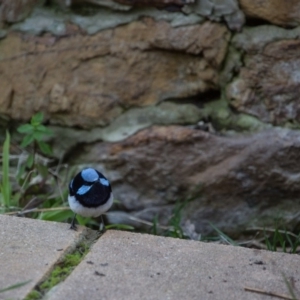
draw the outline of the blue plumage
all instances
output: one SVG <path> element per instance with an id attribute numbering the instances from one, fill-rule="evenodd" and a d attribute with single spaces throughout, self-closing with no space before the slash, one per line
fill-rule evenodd
<path id="1" fill-rule="evenodd" d="M 82 185 L 77 191 L 78 196 L 79 195 L 83 195 L 85 194 L 90 190 L 91 186 Z"/>
<path id="2" fill-rule="evenodd" d="M 90 168 L 89 168 L 82 170 L 81 173 L 80 172 L 82 178 L 87 182 L 92 182 L 96 181 L 99 177 L 99 175 L 103 176 L 103 175 L 94 169 Z"/>
<path id="3" fill-rule="evenodd" d="M 70 207 L 75 214 L 75 215 L 71 224 L 71 229 L 76 229 L 74 222 L 76 214 L 78 214 L 87 217 L 97 217 L 101 215 L 107 211 L 111 206 L 113 202 L 113 196 L 111 188 L 109 181 L 105 178 L 103 174 L 92 168 L 87 168 L 78 173 L 70 183 L 69 186 L 69 193 L 68 200 Z"/>

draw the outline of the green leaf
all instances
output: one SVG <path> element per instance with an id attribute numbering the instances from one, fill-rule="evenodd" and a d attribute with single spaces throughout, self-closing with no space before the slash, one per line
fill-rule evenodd
<path id="1" fill-rule="evenodd" d="M 151 229 L 151 233 L 154 235 L 158 235 L 158 229 L 157 231 L 158 225 L 157 227 L 158 221 L 158 215 L 154 215 L 156 216 L 153 218 L 153 224 Z"/>
<path id="2" fill-rule="evenodd" d="M 17 129 L 17 131 L 20 133 L 26 133 L 28 134 L 33 132 L 34 128 L 32 125 L 28 124 L 25 124 L 20 126 Z"/>
<path id="3" fill-rule="evenodd" d="M 23 148 L 24 148 L 29 145 L 34 141 L 34 137 L 31 133 L 30 135 L 27 135 L 24 137 L 20 146 Z"/>
<path id="4" fill-rule="evenodd" d="M 106 225 L 105 228 L 108 229 L 112 229 L 127 230 L 132 230 L 136 229 L 132 226 L 124 224 L 113 224 L 109 225 Z"/>
<path id="5" fill-rule="evenodd" d="M 37 141 L 40 149 L 43 153 L 47 155 L 51 155 L 52 153 L 52 151 L 50 145 L 49 145 L 46 143 L 42 141 Z"/>
<path id="6" fill-rule="evenodd" d="M 22 194 L 21 192 L 14 192 L 13 196 L 12 194 L 12 198 L 11 202 L 12 206 L 17 207 L 19 207 L 19 205 Z"/>
<path id="7" fill-rule="evenodd" d="M 3 153 L 2 172 L 3 172 L 1 190 L 2 198 L 4 206 L 9 207 L 11 203 L 11 186 L 9 178 L 9 160 L 10 140 L 10 135 L 8 131 L 6 131 L 6 138 L 3 147 Z"/>
<path id="8" fill-rule="evenodd" d="M 44 133 L 38 131 L 34 131 L 33 134 L 32 134 L 35 140 L 39 141 L 43 139 L 45 135 Z"/>
<path id="9" fill-rule="evenodd" d="M 25 164 L 21 164 L 21 166 L 19 168 L 16 178 L 17 181 L 20 186 L 23 184 L 23 179 L 22 179 L 25 173 L 26 166 Z"/>
<path id="10" fill-rule="evenodd" d="M 36 164 L 36 167 L 40 175 L 45 179 L 46 179 L 49 173 L 48 168 L 45 166 L 41 164 Z"/>
<path id="11" fill-rule="evenodd" d="M 56 211 L 42 212 L 39 217 L 39 219 L 51 221 L 62 222 L 64 222 L 73 216 L 74 213 L 70 210 L 66 211 L 67 210 L 58 211 L 60 210 Z"/>
<path id="12" fill-rule="evenodd" d="M 33 165 L 34 161 L 34 155 L 32 154 L 30 154 L 27 159 L 26 163 L 27 167 L 31 169 Z"/>
<path id="13" fill-rule="evenodd" d="M 0 293 L 8 291 L 14 289 L 21 287 L 29 283 L 31 280 L 27 281 L 15 284 L 10 286 L 6 288 L 0 289 Z"/>
<path id="14" fill-rule="evenodd" d="M 35 114 L 31 119 L 31 124 L 34 126 L 36 126 L 42 123 L 44 116 L 42 112 L 39 112 Z"/>
<path id="15" fill-rule="evenodd" d="M 45 135 L 51 135 L 53 134 L 52 130 L 48 129 L 46 126 L 42 125 L 38 125 L 36 128 L 37 131 L 43 133 Z"/>

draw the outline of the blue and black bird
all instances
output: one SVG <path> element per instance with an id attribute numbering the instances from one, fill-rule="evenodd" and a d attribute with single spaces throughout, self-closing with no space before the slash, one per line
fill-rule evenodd
<path id="1" fill-rule="evenodd" d="M 109 210 L 113 203 L 113 196 L 111 186 L 108 180 L 104 176 L 103 174 L 92 168 L 87 168 L 78 173 L 70 183 L 69 186 L 69 194 L 68 199 L 69 205 L 71 209 L 75 214 L 72 220 L 70 229 L 76 230 L 75 219 L 77 214 L 78 214 L 84 217 L 97 217 Z M 104 229 L 104 223 L 101 215 L 102 223 L 102 229 L 100 223 L 100 230 Z"/>

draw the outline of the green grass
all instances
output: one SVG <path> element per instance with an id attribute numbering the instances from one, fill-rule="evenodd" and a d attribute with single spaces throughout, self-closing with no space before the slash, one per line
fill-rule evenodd
<path id="1" fill-rule="evenodd" d="M 28 300 L 37 300 L 41 299 L 41 294 L 36 290 L 31 291 L 28 295 L 27 295 L 25 299 Z"/>
<path id="2" fill-rule="evenodd" d="M 163 226 L 159 224 L 158 220 L 158 216 L 153 217 L 152 225 L 149 231 L 150 234 L 170 237 L 182 239 L 189 239 L 189 236 L 185 233 L 181 223 L 182 223 L 182 215 L 185 208 L 191 200 L 190 198 L 189 200 L 181 202 L 182 201 L 176 201 L 176 202 L 172 211 L 172 213 L 168 221 L 167 226 Z"/>
<path id="3" fill-rule="evenodd" d="M 285 274 L 282 273 L 282 276 L 284 280 L 285 284 L 287 287 L 290 295 L 293 300 L 297 300 L 297 298 L 295 294 L 294 288 L 290 282 L 285 275 Z"/>
<path id="4" fill-rule="evenodd" d="M 217 232 L 220 238 L 220 239 L 228 244 L 235 246 L 238 246 L 238 243 L 233 240 L 219 229 L 213 224 L 210 222 L 209 221 L 210 226 Z"/>
<path id="5" fill-rule="evenodd" d="M 6 131 L 6 138 L 3 146 L 2 161 L 2 180 L 0 188 L 0 203 L 4 210 L 4 211 L 9 210 L 12 204 L 11 201 L 12 197 L 11 192 L 11 185 L 9 175 L 9 157 L 10 139 L 10 135 L 8 131 Z"/>
<path id="6" fill-rule="evenodd" d="M 300 234 L 296 235 L 286 230 L 281 230 L 277 227 L 273 230 L 269 231 L 268 233 L 266 229 L 264 229 L 264 231 L 265 243 L 267 247 L 267 250 L 276 252 L 280 250 L 282 252 L 295 254 L 297 251 L 297 249 L 300 245 Z"/>

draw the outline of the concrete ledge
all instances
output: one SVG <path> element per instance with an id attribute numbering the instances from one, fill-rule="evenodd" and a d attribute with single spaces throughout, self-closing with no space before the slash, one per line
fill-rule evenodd
<path id="1" fill-rule="evenodd" d="M 245 291 L 245 287 L 255 288 L 283 295 L 290 295 L 283 276 L 289 280 L 295 291 L 300 291 L 300 255 L 294 255 L 207 243 L 169 238 L 119 231 L 108 231 L 91 247 L 89 253 L 73 271 L 67 279 L 51 290 L 47 296 L 49 300 L 116 299 L 211 299 L 215 300 L 222 299 L 271 299 L 273 297 Z M 50 222 L 0 215 L 0 289 L 11 285 L 30 280 L 25 286 L 0 294 L 0 299 L 23 299 L 40 281 L 46 277 L 55 264 L 61 260 L 65 253 L 75 248 L 79 241 L 97 232 L 82 228 L 76 232 L 69 230 L 69 224 Z"/>
<path id="2" fill-rule="evenodd" d="M 223 299 L 250 299 L 273 299 L 271 297 L 245 291 L 244 287 L 257 288 L 281 294 L 290 294 L 283 278 L 283 274 L 291 281 L 296 289 L 300 290 L 300 275 L 299 271 L 300 257 L 295 255 L 248 249 L 244 248 L 168 238 L 126 232 L 108 231 L 97 242 L 86 257 L 66 280 L 51 293 L 49 300 L 60 300 L 70 299 L 74 300 L 91 299 L 173 299 Z"/>
<path id="3" fill-rule="evenodd" d="M 0 215 L 0 290 L 12 285 L 30 280 L 30 282 L 22 287 L 5 292 L 0 294 L 0 299 L 23 299 L 48 273 L 58 261 L 62 258 L 64 254 L 72 249 L 85 233 L 86 229 L 79 227 L 77 232 L 69 229 L 70 225 L 62 223 L 42 221 L 38 220 Z"/>

